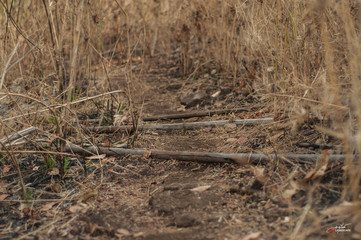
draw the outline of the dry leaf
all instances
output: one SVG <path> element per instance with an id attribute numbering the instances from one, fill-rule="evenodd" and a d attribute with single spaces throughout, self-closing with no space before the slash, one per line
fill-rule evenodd
<path id="1" fill-rule="evenodd" d="M 310 181 L 316 172 L 316 171 L 317 170 L 313 169 L 309 171 L 303 179 L 304 182 Z"/>
<path id="2" fill-rule="evenodd" d="M 196 187 L 191 189 L 191 191 L 196 192 L 202 192 L 207 190 L 212 186 L 210 185 L 203 185 L 205 186 Z"/>
<path id="3" fill-rule="evenodd" d="M 319 167 L 317 168 L 319 169 L 313 169 L 307 173 L 303 180 L 303 181 L 308 182 L 306 181 L 314 180 L 323 176 L 324 176 L 325 173 L 328 167 L 328 165 L 329 157 L 330 153 L 326 151 L 323 151 L 321 162 Z"/>
<path id="4" fill-rule="evenodd" d="M 149 158 L 151 155 L 151 151 L 150 150 L 146 150 L 143 155 L 144 158 Z"/>
<path id="5" fill-rule="evenodd" d="M 26 207 L 28 208 L 24 208 L 23 211 L 24 215 L 34 219 L 39 219 L 40 217 L 40 216 L 35 209 L 30 208 Z"/>
<path id="6" fill-rule="evenodd" d="M 58 202 L 52 202 L 48 203 L 42 206 L 42 209 L 41 207 L 40 211 L 44 211 L 45 212 L 51 209 L 54 205 L 58 204 Z"/>
<path id="7" fill-rule="evenodd" d="M 321 166 L 320 167 L 314 175 L 314 178 L 316 178 L 324 176 L 326 170 L 327 170 L 329 159 L 329 157 L 327 157 L 331 154 L 327 151 L 323 151 L 321 163 Z"/>
<path id="8" fill-rule="evenodd" d="M 219 90 L 210 96 L 213 98 L 218 97 L 221 93 L 221 91 Z"/>
<path id="9" fill-rule="evenodd" d="M 260 232 L 257 232 L 251 233 L 246 236 L 243 238 L 241 239 L 244 240 L 252 240 L 257 239 L 261 236 L 262 232 L 258 231 Z"/>
<path id="10" fill-rule="evenodd" d="M 51 168 L 49 172 L 48 171 L 48 175 L 52 176 L 59 175 L 59 169 L 57 168 Z"/>
<path id="11" fill-rule="evenodd" d="M 125 50 L 124 44 L 122 42 L 118 42 L 117 46 L 117 50 L 120 52 L 124 52 Z"/>
<path id="12" fill-rule="evenodd" d="M 282 193 L 282 197 L 288 200 L 297 192 L 300 188 L 296 182 L 295 181 L 291 181 L 290 183 L 290 187 Z"/>
<path id="13" fill-rule="evenodd" d="M 168 69 L 168 72 L 174 71 L 180 68 L 178 67 L 180 66 L 174 66 L 176 67 L 172 67 Z"/>
<path id="14" fill-rule="evenodd" d="M 85 207 L 77 204 L 75 205 L 73 205 L 69 207 L 69 211 L 72 213 L 76 213 L 83 209 Z"/>
<path id="15" fill-rule="evenodd" d="M 107 138 L 104 142 L 103 147 L 114 147 L 110 142 L 109 138 L 108 140 Z"/>
<path id="16" fill-rule="evenodd" d="M 0 201 L 4 200 L 5 199 L 11 195 L 5 194 L 1 194 L 0 197 Z"/>
<path id="17" fill-rule="evenodd" d="M 75 202 L 77 203 L 73 203 L 69 208 L 69 211 L 73 213 L 80 212 L 84 213 L 89 210 L 89 205 L 85 203 L 82 203 L 78 201 Z"/>
<path id="18" fill-rule="evenodd" d="M 4 165 L 3 170 L 4 175 L 6 173 L 8 173 L 11 169 L 11 165 Z"/>
<path id="19" fill-rule="evenodd" d="M 32 168 L 33 171 L 37 171 L 41 168 L 38 166 L 36 166 Z"/>
<path id="20" fill-rule="evenodd" d="M 325 172 L 327 169 L 327 165 L 323 165 L 325 166 L 321 166 L 321 168 L 317 170 L 317 172 L 313 175 L 313 179 L 316 179 L 320 177 L 324 176 Z"/>
<path id="21" fill-rule="evenodd" d="M 252 167 L 253 172 L 257 180 L 258 180 L 262 183 L 264 184 L 266 183 L 265 180 L 265 173 L 264 175 L 265 168 L 259 167 Z"/>

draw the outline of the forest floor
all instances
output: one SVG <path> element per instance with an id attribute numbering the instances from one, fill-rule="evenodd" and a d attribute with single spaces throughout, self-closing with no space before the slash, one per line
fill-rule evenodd
<path id="1" fill-rule="evenodd" d="M 57 185 L 52 182 L 56 177 L 34 172 L 34 168 L 41 163 L 31 160 L 22 164 L 24 181 L 32 183 L 34 200 L 27 202 L 11 201 L 11 193 L 19 190 L 16 173 L 0 179 L 2 194 L 7 194 L 10 200 L 1 202 L 0 219 L 1 239 L 145 239 L 285 239 L 305 237 L 309 239 L 350 239 L 350 233 L 327 233 L 328 229 L 342 223 L 337 219 L 317 218 L 322 210 L 338 201 L 341 194 L 340 168 L 337 164 L 329 167 L 320 180 L 305 179 L 306 174 L 315 168 L 316 163 L 295 163 L 281 159 L 271 159 L 266 163 L 244 165 L 232 164 L 185 162 L 174 160 L 160 160 L 145 156 L 105 156 L 87 160 L 90 171 L 87 176 L 83 175 L 81 166 L 74 164 L 64 179 Z M 176 63 L 160 61 L 161 57 L 155 57 L 146 72 L 136 74 L 142 93 L 132 99 L 141 117 L 193 111 L 258 106 L 258 110 L 227 114 L 171 120 L 159 120 L 155 123 L 165 123 L 262 118 L 274 116 L 269 103 L 251 89 L 233 88 L 231 80 L 214 69 L 207 70 L 199 77 L 182 78 Z M 187 130 L 142 130 L 129 147 L 140 149 L 225 153 L 321 153 L 316 144 L 333 143 L 324 138 L 309 122 L 299 127 L 296 134 L 291 133 L 292 124 L 277 121 L 270 123 L 251 126 L 237 126 L 231 123 L 221 127 Z M 126 79 L 117 65 L 109 73 L 111 89 L 127 88 Z M 97 136 L 113 145 L 124 140 L 124 134 L 115 132 Z M 310 148 L 299 147 L 299 143 L 317 143 Z M 326 183 L 333 187 L 323 187 Z M 139 63 L 134 63 L 136 70 Z M 313 198 L 309 204 L 311 194 Z"/>

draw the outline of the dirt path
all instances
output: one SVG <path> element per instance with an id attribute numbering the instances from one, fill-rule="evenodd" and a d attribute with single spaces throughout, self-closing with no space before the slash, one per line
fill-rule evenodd
<path id="1" fill-rule="evenodd" d="M 268 166 L 248 167 L 233 165 L 203 164 L 179 162 L 174 160 L 166 161 L 133 157 L 112 160 L 110 166 L 111 172 L 105 172 L 105 179 L 96 196 L 82 212 L 76 221 L 76 226 L 72 226 L 67 236 L 97 239 L 111 238 L 136 239 L 241 239 L 254 233 L 254 239 L 287 239 L 291 233 L 294 224 L 293 211 L 280 201 L 280 196 L 272 191 L 278 187 L 266 188 L 265 183 L 275 175 Z M 170 77 L 172 74 L 162 74 L 162 69 L 153 69 L 152 73 L 143 75 L 141 80 L 144 93 L 140 99 L 133 99 L 138 102 L 144 116 L 168 113 L 176 113 L 181 107 L 181 102 L 198 93 L 207 96 L 196 103 L 190 103 L 187 110 L 227 108 L 243 105 L 259 104 L 256 99 L 248 98 L 233 91 L 231 86 L 221 82 L 221 77 L 216 75 L 193 81 Z M 226 127 L 185 131 L 143 131 L 133 147 L 141 148 L 177 151 L 240 152 L 268 152 L 273 151 L 270 141 L 278 141 L 278 138 L 270 139 L 273 133 L 265 131 L 270 126 L 238 127 L 231 125 Z M 270 116 L 262 109 L 257 112 L 167 121 L 162 122 L 200 121 Z M 209 96 L 220 90 L 221 94 L 216 99 Z M 278 184 L 273 179 L 273 184 Z"/>
<path id="2" fill-rule="evenodd" d="M 89 236 L 100 239 L 118 237 L 125 239 L 241 239 L 250 233 L 263 234 L 263 239 L 278 238 L 288 231 L 289 222 L 287 206 L 271 199 L 264 190 L 263 185 L 255 176 L 256 168 L 247 168 L 233 165 L 204 164 L 179 162 L 174 160 L 166 161 L 132 157 L 126 160 L 117 158 L 114 171 L 120 171 L 119 176 L 108 172 L 106 179 L 111 178 L 110 183 L 105 183 L 98 189 L 98 193 L 88 210 L 80 215 L 77 225 L 70 233 L 74 236 Z M 258 145 L 259 150 L 265 146 L 263 130 L 265 126 L 241 127 L 231 125 L 226 127 L 185 131 L 144 131 L 133 147 L 176 151 L 246 152 Z M 208 79 L 202 79 L 184 84 L 182 79 L 156 73 L 145 75 L 143 90 L 145 88 L 143 111 L 144 117 L 164 113 L 176 113 L 182 99 L 195 93 L 209 94 L 217 92 L 222 87 L 210 84 Z M 206 97 L 198 103 L 186 110 L 207 109 L 218 107 L 231 107 L 240 104 L 233 99 L 236 95 L 229 91 L 225 94 L 221 94 L 219 98 Z M 182 121 L 199 121 L 247 117 L 246 113 L 189 119 Z M 247 113 L 249 115 L 267 116 L 262 113 Z M 251 140 L 250 135 L 259 135 L 259 138 Z M 222 89 L 231 88 L 223 85 Z M 243 96 L 238 95 L 240 102 Z M 245 100 L 242 104 L 249 104 Z M 183 120 L 172 120 L 178 122 Z"/>

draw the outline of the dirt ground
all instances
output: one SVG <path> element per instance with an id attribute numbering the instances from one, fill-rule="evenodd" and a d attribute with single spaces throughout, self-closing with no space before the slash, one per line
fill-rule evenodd
<path id="1" fill-rule="evenodd" d="M 350 233 L 333 234 L 326 232 L 328 228 L 341 223 L 337 218 L 316 217 L 321 210 L 337 202 L 341 194 L 340 167 L 336 165 L 324 175 L 322 180 L 328 187 L 320 184 L 315 187 L 314 182 L 303 182 L 304 177 L 316 164 L 301 164 L 272 159 L 266 164 L 241 166 L 236 164 L 213 164 L 152 159 L 145 156 L 109 157 L 87 160 L 80 156 L 79 161 L 74 160 L 70 171 L 62 181 L 57 176 L 33 171 L 38 164 L 34 159 L 22 164 L 25 183 L 34 188 L 34 201 L 24 202 L 12 201 L 11 195 L 19 190 L 16 173 L 3 177 L 0 182 L 10 197 L 0 203 L 0 239 L 161 239 L 288 239 L 292 238 L 323 239 L 350 239 Z M 183 78 L 177 65 L 159 62 L 154 58 L 154 62 L 146 72 L 136 74 L 142 94 L 133 99 L 140 110 L 140 116 L 151 116 L 159 114 L 257 105 L 262 107 L 254 111 L 185 119 L 156 121 L 163 123 L 274 117 L 269 105 L 256 91 L 234 88 L 231 81 L 216 70 L 210 69 L 197 77 Z M 310 123 L 301 125 L 297 134 L 290 133 L 293 126 L 277 122 L 252 126 L 237 126 L 230 124 L 222 127 L 193 130 L 161 131 L 152 130 L 142 131 L 130 147 L 144 149 L 180 151 L 239 153 L 321 153 L 320 149 L 298 147 L 301 142 L 334 143 L 317 132 Z M 109 78 L 113 89 L 127 86 L 125 77 L 114 67 Z M 107 139 L 114 144 L 127 138 L 123 133 L 101 134 L 102 139 Z M 180 104 L 200 92 L 202 98 L 185 107 Z M 314 197 L 310 208 L 313 213 L 304 217 L 310 196 Z M 79 162 L 87 164 L 88 174 L 81 174 L 84 170 Z M 345 224 L 351 219 L 344 219 Z"/>

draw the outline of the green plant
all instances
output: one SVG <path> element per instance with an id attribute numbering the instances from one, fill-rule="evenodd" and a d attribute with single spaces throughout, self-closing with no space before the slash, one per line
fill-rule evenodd
<path id="1" fill-rule="evenodd" d="M 25 197 L 26 199 L 24 200 L 32 200 L 33 198 L 33 196 L 34 192 L 32 188 L 26 188 L 26 192 L 25 190 L 26 194 Z"/>
<path id="2" fill-rule="evenodd" d="M 69 173 L 70 172 L 69 165 L 69 158 L 65 157 L 63 160 L 63 170 L 64 174 Z"/>
<path id="3" fill-rule="evenodd" d="M 53 167 L 55 163 L 55 161 L 52 157 L 48 156 L 48 158 L 45 162 L 45 165 L 47 169 L 53 168 Z"/>
<path id="4" fill-rule="evenodd" d="M 53 124 L 53 125 L 57 125 L 57 121 L 55 117 L 51 116 L 50 115 L 48 119 L 49 121 L 49 122 Z"/>
<path id="5" fill-rule="evenodd" d="M 93 165 L 92 167 L 92 162 L 90 161 L 88 162 L 86 162 L 83 166 L 82 173 L 86 176 L 92 171 Z"/>
<path id="6" fill-rule="evenodd" d="M 80 89 L 76 89 L 72 92 L 74 93 L 71 95 L 71 101 L 75 101 L 80 95 Z"/>

